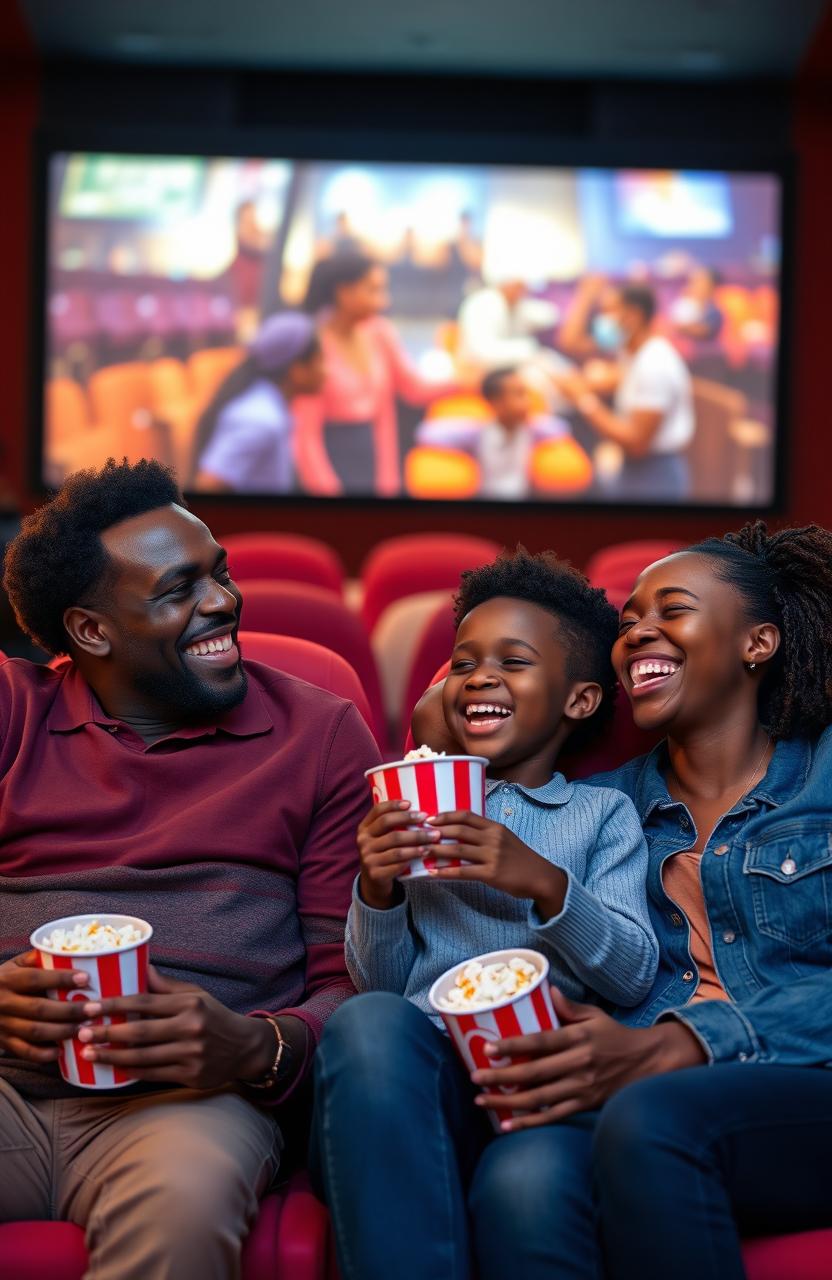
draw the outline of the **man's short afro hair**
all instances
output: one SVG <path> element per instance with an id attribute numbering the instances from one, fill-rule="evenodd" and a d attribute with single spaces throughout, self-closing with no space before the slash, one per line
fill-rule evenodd
<path id="1" fill-rule="evenodd" d="M 591 586 L 584 575 L 550 551 L 531 555 L 522 545 L 513 553 L 503 553 L 493 563 L 463 573 L 460 588 L 454 599 L 454 613 L 457 627 L 471 610 L 495 597 L 517 598 L 536 604 L 557 618 L 568 644 L 569 656 L 567 672 L 570 679 L 598 682 L 602 690 L 602 699 L 596 712 L 586 721 L 577 722 L 568 742 L 570 750 L 584 746 L 601 732 L 612 717 L 617 686 L 610 655 L 619 630 L 619 615 L 602 590 Z"/>
<path id="2" fill-rule="evenodd" d="M 4 584 L 21 629 L 40 647 L 53 654 L 67 653 L 68 637 L 63 624 L 64 612 L 74 605 L 93 605 L 97 590 L 106 579 L 109 563 L 99 534 L 123 520 L 172 504 L 185 505 L 172 470 L 155 461 L 144 459 L 134 464 L 109 458 L 103 468 L 81 471 L 69 477 L 56 495 L 23 520 L 21 530 L 6 550 Z"/>

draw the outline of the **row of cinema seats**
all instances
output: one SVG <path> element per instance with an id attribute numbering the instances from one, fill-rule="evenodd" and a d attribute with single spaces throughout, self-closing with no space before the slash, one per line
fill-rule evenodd
<path id="1" fill-rule="evenodd" d="M 348 583 L 336 552 L 317 540 L 297 536 L 262 533 L 233 535 L 225 539 L 232 574 L 244 587 L 243 623 L 247 630 L 296 636 L 333 648 L 356 669 L 368 698 L 374 731 L 382 751 L 396 751 L 409 722 L 412 709 L 437 667 L 447 658 L 453 643 L 452 594 L 464 569 L 487 563 L 500 551 L 498 544 L 482 538 L 453 534 L 425 534 L 387 539 L 369 554 L 357 582 Z M 629 544 L 597 553 L 586 568 L 593 584 L 606 586 L 615 605 L 619 607 L 641 567 L 677 547 L 668 541 Z"/>
<path id="2" fill-rule="evenodd" d="M 338 1280 L 331 1227 L 326 1209 L 311 1191 L 303 1170 L 295 1172 L 284 1186 L 264 1199 L 256 1222 L 243 1249 L 242 1280 Z M 0 1274 L 14 1280 L 81 1280 L 88 1262 L 82 1230 L 69 1222 L 0 1223 Z M 243 641 L 250 656 L 354 701 L 372 728 L 372 714 L 358 676 L 339 656 L 321 646 L 293 637 L 243 633 Z M 748 1280 L 825 1280 L 832 1274 L 832 1229 L 750 1240 L 743 1247 Z M 647 744 L 633 725 L 626 702 L 619 705 L 612 733 L 591 760 L 576 761 L 581 773 L 617 765 Z"/>
<path id="3" fill-rule="evenodd" d="M 126 456 L 132 461 L 150 455 L 174 466 L 182 482 L 186 484 L 194 460 L 192 455 L 197 419 L 224 379 L 242 359 L 243 349 L 237 346 L 207 348 L 195 352 L 185 361 L 170 357 L 108 365 L 91 374 L 85 388 L 73 378 L 64 376 L 51 377 L 46 384 L 45 401 L 46 457 L 53 473 L 47 478 L 56 485 L 69 473 L 85 466 L 98 465 L 108 456 Z"/>

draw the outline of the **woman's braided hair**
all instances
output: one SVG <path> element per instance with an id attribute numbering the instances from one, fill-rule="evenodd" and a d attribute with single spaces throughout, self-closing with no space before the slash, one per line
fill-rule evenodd
<path id="1" fill-rule="evenodd" d="M 758 520 L 746 524 L 740 531 L 705 540 L 687 549 L 720 561 L 718 576 L 744 596 L 748 621 L 776 623 L 781 633 L 781 645 L 765 674 L 760 687 L 760 717 L 774 739 L 817 735 L 832 722 L 832 532 L 817 525 L 785 529 L 769 534 L 765 522 Z"/>

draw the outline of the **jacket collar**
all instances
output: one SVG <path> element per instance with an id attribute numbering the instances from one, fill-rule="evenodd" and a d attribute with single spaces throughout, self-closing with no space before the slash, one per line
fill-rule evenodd
<path id="1" fill-rule="evenodd" d="M 760 781 L 744 798 L 743 807 L 750 807 L 752 802 L 761 801 L 772 807 L 777 807 L 792 798 L 803 787 L 811 763 L 812 747 L 807 739 L 778 740 L 766 773 Z M 668 764 L 666 742 L 660 742 L 644 759 L 635 790 L 634 801 L 643 825 L 655 809 L 674 806 L 677 802 L 670 797 L 664 777 Z"/>
<path id="2" fill-rule="evenodd" d="M 552 807 L 566 804 L 572 796 L 574 791 L 574 785 L 566 781 L 562 774 L 556 772 L 549 781 L 541 787 L 535 788 L 530 788 L 514 783 L 505 783 L 499 779 L 486 779 L 486 795 L 490 795 L 494 790 L 501 786 L 510 787 L 525 794 L 530 800 L 543 806 Z"/>
<path id="3" fill-rule="evenodd" d="M 46 726 L 49 732 L 69 733 L 91 723 L 107 726 L 122 725 L 129 730 L 130 726 L 106 714 L 88 683 L 71 662 L 59 671 L 60 684 L 47 719 Z M 199 738 L 214 735 L 219 732 L 241 737 L 253 736 L 267 732 L 273 728 L 273 720 L 257 684 L 249 673 L 246 697 L 240 704 L 207 723 L 195 725 L 184 725 L 159 741 L 167 741 L 173 738 Z"/>

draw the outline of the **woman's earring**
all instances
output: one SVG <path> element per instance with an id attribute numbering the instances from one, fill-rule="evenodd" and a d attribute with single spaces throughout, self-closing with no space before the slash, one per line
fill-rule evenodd
<path id="1" fill-rule="evenodd" d="M 756 668 L 757 665 L 756 662 L 751 662 L 747 664 L 747 670 L 752 673 Z"/>

